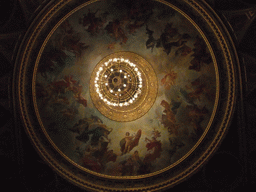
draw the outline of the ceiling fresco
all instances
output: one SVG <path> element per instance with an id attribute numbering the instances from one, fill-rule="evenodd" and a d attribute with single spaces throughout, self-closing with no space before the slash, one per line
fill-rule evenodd
<path id="1" fill-rule="evenodd" d="M 181 13 L 171 7 L 159 2 L 149 1 L 97 1 L 74 11 L 70 16 L 63 18 L 47 37 L 38 64 L 35 69 L 35 106 L 37 110 L 37 116 L 44 131 L 53 146 L 66 158 L 72 161 L 78 166 L 97 174 L 103 174 L 109 176 L 139 176 L 149 174 L 153 175 L 178 163 L 191 153 L 210 128 L 211 121 L 215 114 L 218 91 L 218 72 L 213 54 L 206 39 L 195 25 Z M 112 53 L 130 53 L 135 53 L 147 61 L 152 69 L 152 74 L 145 72 L 146 83 L 154 72 L 155 78 L 154 96 L 149 108 L 144 114 L 130 120 L 120 119 L 113 120 L 99 110 L 95 105 L 92 92 L 94 88 L 92 74 L 98 64 Z"/>

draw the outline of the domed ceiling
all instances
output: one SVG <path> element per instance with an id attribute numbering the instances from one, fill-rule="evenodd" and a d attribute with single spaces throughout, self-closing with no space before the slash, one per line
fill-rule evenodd
<path id="1" fill-rule="evenodd" d="M 226 61 L 224 56 L 227 52 L 219 53 L 214 50 L 222 46 L 213 44 L 206 31 L 198 26 L 199 22 L 192 19 L 184 12 L 176 6 L 162 1 L 94 1 L 79 5 L 63 17 L 54 25 L 49 28 L 48 34 L 42 37 L 42 44 L 38 52 L 33 70 L 32 85 L 32 91 L 33 105 L 38 123 L 47 141 L 60 156 L 75 167 L 91 175 L 112 179 L 125 178 L 131 179 L 152 177 L 170 170 L 194 154 L 195 150 L 210 138 L 214 139 L 221 125 L 215 123 L 221 102 L 225 102 L 230 99 L 229 106 L 233 103 L 229 90 L 233 80 L 228 80 L 230 73 L 228 67 L 219 67 L 220 62 L 225 66 Z M 213 31 L 210 35 L 223 38 Z M 221 116 L 226 117 L 226 110 L 222 110 Z M 220 85 L 220 80 L 227 80 L 224 85 Z M 228 75 L 220 75 L 220 69 Z M 220 89 L 225 89 L 223 95 Z M 215 140 L 216 145 L 220 140 Z"/>
<path id="2" fill-rule="evenodd" d="M 47 42 L 37 69 L 36 82 L 36 95 L 40 118 L 50 138 L 59 150 L 75 162 L 82 166 L 99 173 L 110 175 L 138 175 L 155 172 L 170 166 L 190 151 L 207 128 L 213 112 L 216 93 L 216 71 L 212 57 L 204 39 L 195 27 L 182 15 L 170 7 L 165 6 L 159 3 L 121 2 L 111 3 L 104 1 L 91 4 L 79 10 L 60 23 Z M 128 77 L 137 66 L 143 71 L 142 89 L 152 89 L 151 103 L 145 102 L 142 107 L 139 101 L 135 100 L 131 109 L 125 109 L 130 106 L 119 106 L 122 102 L 118 90 L 104 85 L 113 82 L 116 76 L 124 81 L 127 73 L 128 82 L 122 82 L 120 88 L 126 84 L 138 84 Z M 108 106 L 104 99 L 111 90 L 118 94 L 116 99 L 110 94 L 108 101 L 116 100 L 117 106 Z M 130 104 L 137 91 L 127 89 L 119 92 L 125 95 L 131 95 L 126 100 Z M 131 66 L 123 61 L 112 61 L 116 58 L 131 60 L 135 66 L 130 69 L 126 69 L 119 65 Z M 148 66 L 140 66 L 139 60 L 135 62 L 134 53 L 146 60 Z M 92 75 L 94 70 L 99 71 L 98 63 L 104 68 L 102 74 Z M 102 100 L 96 93 L 97 88 L 102 92 Z M 152 73 L 147 73 L 146 67 L 152 68 Z M 98 84 L 94 82 L 98 77 L 102 80 Z M 143 112 L 139 110 L 145 106 L 147 111 Z M 142 97 L 147 93 L 142 92 L 138 97 Z M 117 57 L 111 54 L 121 52 Z M 109 58 L 105 62 L 101 62 L 105 57 Z M 128 113 L 124 116 L 120 116 L 119 113 Z M 109 117 L 113 107 L 114 113 Z M 124 75 L 119 71 L 123 69 Z M 104 66 L 107 61 L 109 66 Z M 139 76 L 135 72 L 134 76 Z"/>

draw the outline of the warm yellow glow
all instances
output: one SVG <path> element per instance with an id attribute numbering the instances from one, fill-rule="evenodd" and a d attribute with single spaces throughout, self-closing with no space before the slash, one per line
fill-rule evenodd
<path id="1" fill-rule="evenodd" d="M 130 59 L 126 59 L 122 58 L 114 58 L 110 59 L 103 64 L 99 67 L 94 81 L 97 93 L 100 99 L 108 105 L 113 106 L 118 106 L 120 107 L 127 106 L 135 102 L 136 99 L 139 98 L 143 86 L 141 74 L 138 67 L 133 63 L 128 60 Z"/>

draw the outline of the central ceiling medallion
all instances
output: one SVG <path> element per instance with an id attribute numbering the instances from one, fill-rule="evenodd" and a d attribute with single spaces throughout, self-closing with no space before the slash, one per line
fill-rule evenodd
<path id="1" fill-rule="evenodd" d="M 137 65 L 131 62 L 127 59 L 121 58 L 116 58 L 110 59 L 101 66 L 96 73 L 96 78 L 94 79 L 94 83 L 96 91 L 101 100 L 103 100 L 107 105 L 116 106 L 127 106 L 133 103 L 138 98 L 141 93 L 142 87 L 142 83 L 141 72 L 138 70 Z"/>
<path id="2" fill-rule="evenodd" d="M 154 103 L 157 93 L 157 79 L 154 71 L 151 65 L 142 57 L 132 52 L 118 52 L 109 55 L 102 59 L 95 67 L 91 76 L 90 85 L 90 90 L 91 98 L 95 106 L 102 114 L 110 119 L 117 121 L 130 121 L 138 119 L 147 113 Z"/>

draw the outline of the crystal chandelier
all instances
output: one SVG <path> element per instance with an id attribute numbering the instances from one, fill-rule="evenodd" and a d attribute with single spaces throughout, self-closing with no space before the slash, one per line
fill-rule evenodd
<path id="1" fill-rule="evenodd" d="M 104 116 L 116 121 L 131 121 L 142 117 L 151 107 L 154 103 L 158 91 L 157 79 L 153 68 L 144 58 L 137 54 L 132 52 L 117 52 L 106 56 L 96 65 L 91 75 L 90 84 L 90 94 L 93 104 Z"/>
<path id="2" fill-rule="evenodd" d="M 143 85 L 142 80 L 141 73 L 135 63 L 132 63 L 129 59 L 125 59 L 121 57 L 122 58 L 111 58 L 99 67 L 94 81 L 96 91 L 100 99 L 108 105 L 113 106 L 117 106 L 121 107 L 130 105 L 130 104 L 134 103 L 141 93 L 142 87 Z"/>

